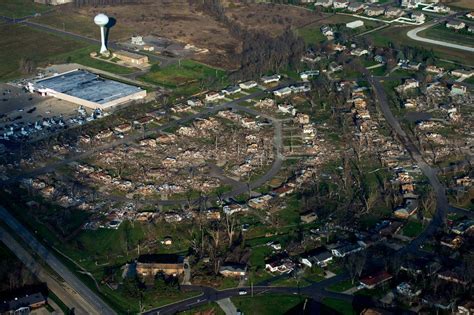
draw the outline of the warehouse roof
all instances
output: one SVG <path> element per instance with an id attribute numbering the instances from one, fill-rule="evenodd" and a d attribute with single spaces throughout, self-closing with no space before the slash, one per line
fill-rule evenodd
<path id="1" fill-rule="evenodd" d="M 75 70 L 40 80 L 36 82 L 36 89 L 48 89 L 99 104 L 104 104 L 136 93 L 142 90 L 138 87 L 111 80 L 105 79 L 93 73 L 83 70 Z"/>

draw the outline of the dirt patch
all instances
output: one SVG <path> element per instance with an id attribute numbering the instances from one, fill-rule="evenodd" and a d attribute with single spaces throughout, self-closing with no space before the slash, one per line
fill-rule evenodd
<path id="1" fill-rule="evenodd" d="M 442 1 L 443 3 L 461 8 L 469 9 L 474 10 L 474 1 L 470 0 L 448 0 L 446 1 Z"/>
<path id="2" fill-rule="evenodd" d="M 308 10 L 303 8 L 286 5 L 282 5 L 267 3 L 261 3 L 259 4 L 251 4 L 234 7 L 229 7 L 227 10 L 227 16 L 247 27 L 266 31 L 273 35 L 278 35 L 288 28 L 300 28 L 314 22 L 328 15 L 326 14 Z"/>

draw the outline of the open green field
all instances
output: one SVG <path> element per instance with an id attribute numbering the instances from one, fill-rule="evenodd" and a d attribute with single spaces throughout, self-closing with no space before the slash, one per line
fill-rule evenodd
<path id="1" fill-rule="evenodd" d="M 364 35 L 368 38 L 372 40 L 375 46 L 388 47 L 392 43 L 399 46 L 403 45 L 412 47 L 428 49 L 428 50 L 432 49 L 436 57 L 442 59 L 448 59 L 463 64 L 474 66 L 474 60 L 471 53 L 464 51 L 421 42 L 415 41 L 407 37 L 406 33 L 413 27 L 398 26 L 396 27 L 392 26 Z"/>
<path id="2" fill-rule="evenodd" d="M 326 298 L 322 300 L 322 303 L 326 306 L 331 309 L 338 314 L 349 315 L 357 314 L 356 313 L 353 309 L 352 305 L 349 303 L 341 300 L 330 298 Z"/>
<path id="3" fill-rule="evenodd" d="M 0 80 L 5 80 L 15 78 L 20 76 L 19 63 L 22 58 L 28 58 L 32 60 L 38 65 L 44 65 L 51 61 L 51 59 L 59 55 L 67 53 L 85 47 L 85 45 L 76 41 L 67 39 L 54 35 L 37 31 L 25 26 L 17 25 L 2 25 L 0 28 Z"/>
<path id="4" fill-rule="evenodd" d="M 91 38 L 100 39 L 100 32 L 98 27 L 92 22 L 92 17 L 81 15 L 72 11 L 61 11 L 52 13 L 45 16 L 40 16 L 32 20 L 37 23 L 47 25 L 57 29 L 64 30 L 85 36 Z M 127 38 L 134 32 L 124 24 L 117 21 L 117 24 L 110 28 L 108 40 L 113 41 L 122 40 Z"/>
<path id="5" fill-rule="evenodd" d="M 0 16 L 4 16 L 12 18 L 18 18 L 35 15 L 36 14 L 46 12 L 52 8 L 45 5 L 36 3 L 32 0 L 0 0 Z"/>
<path id="6" fill-rule="evenodd" d="M 266 295 L 250 297 L 251 296 L 239 297 L 235 297 L 231 298 L 237 309 L 241 310 L 244 314 L 249 315 L 273 315 L 284 314 L 304 301 L 303 297 L 295 295 L 288 295 L 266 294 Z"/>
<path id="7" fill-rule="evenodd" d="M 461 32 L 453 30 L 448 28 L 444 25 L 438 24 L 423 31 L 419 33 L 420 36 L 432 39 L 444 41 L 458 44 L 468 46 L 474 47 L 474 34 L 465 32 Z"/>
<path id="8" fill-rule="evenodd" d="M 206 65 L 190 60 L 184 60 L 180 62 L 163 68 L 156 65 L 151 68 L 150 72 L 139 78 L 142 80 L 150 83 L 164 86 L 170 88 L 176 88 L 187 93 L 193 94 L 198 92 L 205 87 L 212 86 L 224 87 L 227 83 L 227 76 L 226 71 L 210 67 Z"/>

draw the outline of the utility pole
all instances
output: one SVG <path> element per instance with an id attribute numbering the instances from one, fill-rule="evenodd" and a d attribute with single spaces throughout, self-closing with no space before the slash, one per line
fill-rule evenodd
<path id="1" fill-rule="evenodd" d="M 253 281 L 251 281 L 251 297 L 255 296 L 254 295 L 253 286 Z"/>

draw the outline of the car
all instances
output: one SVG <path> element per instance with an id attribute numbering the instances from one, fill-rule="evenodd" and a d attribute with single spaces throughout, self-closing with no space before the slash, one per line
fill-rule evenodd
<path id="1" fill-rule="evenodd" d="M 248 292 L 244 290 L 239 290 L 239 295 L 247 295 Z"/>

